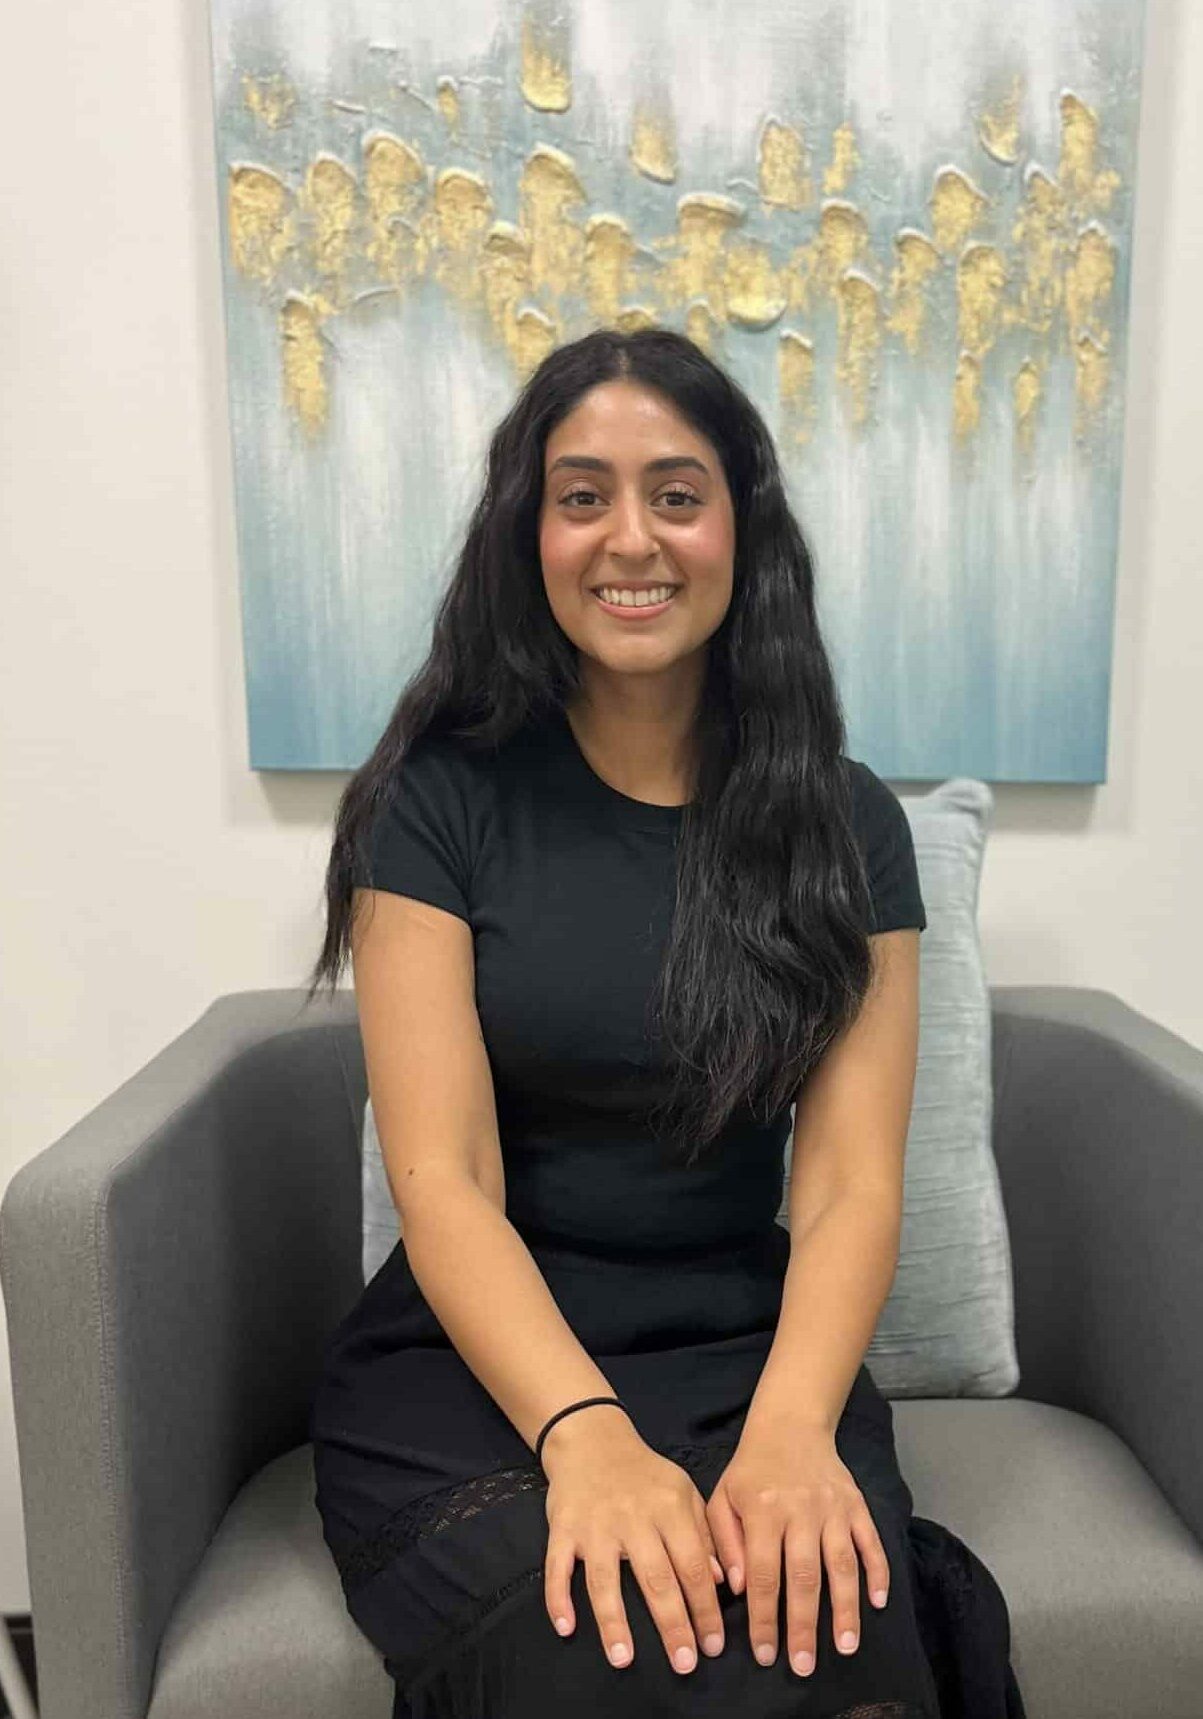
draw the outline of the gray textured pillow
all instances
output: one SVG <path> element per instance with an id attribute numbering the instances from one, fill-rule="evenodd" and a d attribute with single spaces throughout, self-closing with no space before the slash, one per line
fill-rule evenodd
<path id="1" fill-rule="evenodd" d="M 979 885 L 994 797 L 985 781 L 951 778 L 921 796 L 898 796 L 911 826 L 928 924 L 920 939 L 920 1032 L 914 1097 L 906 1151 L 903 1223 L 896 1276 L 865 1358 L 876 1383 L 885 1397 L 996 1397 L 1013 1393 L 1020 1379 L 1015 1340 L 1010 1242 L 992 1141 L 991 1001 L 976 927 Z"/>
<path id="2" fill-rule="evenodd" d="M 362 1135 L 362 1163 L 361 1178 L 363 1213 L 362 1258 L 365 1285 L 385 1262 L 401 1235 L 401 1222 L 387 1179 L 372 1104 L 369 1096 L 365 1108 Z"/>
<path id="3" fill-rule="evenodd" d="M 1014 1337 L 1010 1246 L 992 1142 L 991 1028 L 989 996 L 977 931 L 978 890 L 993 797 L 987 783 L 956 777 L 917 797 L 899 797 L 912 829 L 928 928 L 921 934 L 920 1031 L 914 1098 L 906 1151 L 905 1202 L 898 1271 L 865 1359 L 877 1385 L 886 1397 L 1002 1396 L 1014 1391 L 1020 1377 Z M 398 1241 L 401 1225 L 388 1187 L 370 1098 L 363 1117 L 363 1278 L 373 1277 Z M 778 1220 L 787 1227 L 788 1179 Z M 787 1176 L 792 1137 L 785 1148 Z"/>

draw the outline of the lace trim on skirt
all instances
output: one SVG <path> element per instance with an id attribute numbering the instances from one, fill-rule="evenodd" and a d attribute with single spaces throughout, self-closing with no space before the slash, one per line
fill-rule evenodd
<path id="1" fill-rule="evenodd" d="M 1023 1701 L 1010 1660 L 1010 1627 L 1006 1603 L 991 1572 L 958 1536 L 942 1524 L 914 1515 L 907 1526 L 918 1628 L 938 1694 L 940 1719 L 1027 1719 Z M 524 1493 L 548 1485 L 541 1468 L 532 1462 L 436 1490 L 398 1510 L 372 1535 L 360 1541 L 340 1563 L 349 1589 L 383 1569 L 399 1552 L 465 1518 Z M 481 1719 L 481 1662 L 478 1644 L 443 1666 L 439 1696 L 435 1696 L 419 1664 L 385 1663 L 397 1686 L 393 1719 Z M 461 1641 L 520 1589 L 539 1586 L 544 1570 L 540 1562 L 479 1599 L 447 1638 Z M 715 1457 L 726 1458 L 737 1448 L 735 1441 L 701 1444 L 675 1444 L 662 1452 L 696 1476 Z M 845 1708 L 829 1719 L 937 1719 L 906 1701 L 877 1701 Z M 446 1641 L 422 1656 L 428 1666 L 444 1652 Z"/>
<path id="2" fill-rule="evenodd" d="M 479 1640 L 474 1635 L 475 1627 L 519 1589 L 540 1587 L 543 1575 L 542 1566 L 518 1575 L 481 1601 L 456 1634 L 459 1649 L 452 1659 L 444 1661 L 433 1676 L 414 1665 L 384 1661 L 395 1688 L 391 1719 L 480 1719 L 488 1712 L 493 1693 L 489 1687 Z M 943 1715 L 906 1700 L 861 1702 L 827 1715 L 823 1719 L 944 1719 Z M 975 1711 L 958 1707 L 948 1709 L 949 1719 L 978 1719 Z M 630 1712 L 629 1699 L 618 1683 L 617 1690 L 624 1714 Z M 1026 1719 L 1021 1708 L 1007 1714 L 1007 1719 Z"/>
<path id="3" fill-rule="evenodd" d="M 368 1581 L 401 1552 L 449 1526 L 531 1490 L 546 1489 L 548 1482 L 540 1465 L 530 1464 L 499 1470 L 426 1493 L 395 1512 L 372 1534 L 362 1539 L 339 1559 L 344 1582 L 349 1591 Z M 736 1440 L 706 1444 L 676 1444 L 665 1447 L 662 1453 L 690 1473 L 701 1468 L 715 1453 L 729 1457 L 736 1447 Z"/>

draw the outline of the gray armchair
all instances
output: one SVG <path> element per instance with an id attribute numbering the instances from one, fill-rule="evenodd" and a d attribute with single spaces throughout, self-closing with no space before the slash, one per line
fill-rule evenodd
<path id="1" fill-rule="evenodd" d="M 348 1617 L 314 1504 L 307 1413 L 325 1341 L 362 1289 L 359 1133 L 367 1085 L 352 993 L 305 1008 L 301 990 L 225 995 L 134 1077 L 13 1176 L 0 1205 L 0 1281 L 6 1303 L 42 1719 L 389 1719 L 393 1689 L 375 1652 Z M 1102 991 L 1063 987 L 992 988 L 996 1148 L 1013 1248 L 1021 1394 L 1007 1399 L 895 1400 L 897 1452 L 919 1513 L 949 1525 L 995 1573 L 1011 1611 L 1014 1666 L 1031 1719 L 1198 1719 L 1203 1710 L 1203 1053 Z"/>

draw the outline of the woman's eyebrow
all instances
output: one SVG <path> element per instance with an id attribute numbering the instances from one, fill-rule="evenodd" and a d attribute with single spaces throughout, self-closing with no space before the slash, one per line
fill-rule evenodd
<path id="1" fill-rule="evenodd" d="M 615 469 L 611 462 L 597 457 L 581 455 L 562 455 L 553 462 L 548 471 L 549 476 L 561 467 L 569 466 L 581 469 L 611 472 Z M 691 466 L 709 477 L 708 469 L 702 461 L 692 456 L 664 456 L 647 462 L 643 468 L 647 473 Z"/>

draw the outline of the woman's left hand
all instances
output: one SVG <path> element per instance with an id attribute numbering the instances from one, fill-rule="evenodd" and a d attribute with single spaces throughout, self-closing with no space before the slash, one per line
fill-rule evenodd
<path id="1" fill-rule="evenodd" d="M 866 1501 L 851 1473 L 837 1453 L 834 1435 L 822 1428 L 794 1427 L 776 1432 L 746 1432 L 706 1504 L 707 1519 L 733 1592 L 747 1591 L 750 1639 L 759 1663 L 771 1665 L 777 1656 L 780 1579 L 783 1549 L 786 1572 L 787 1651 L 795 1671 L 806 1676 L 813 1668 L 817 1651 L 817 1622 L 823 1563 L 828 1573 L 835 1644 L 841 1652 L 852 1653 L 859 1641 L 859 1547 L 870 1595 L 888 1593 L 889 1565 Z M 852 1645 L 840 1643 L 849 1631 Z"/>

